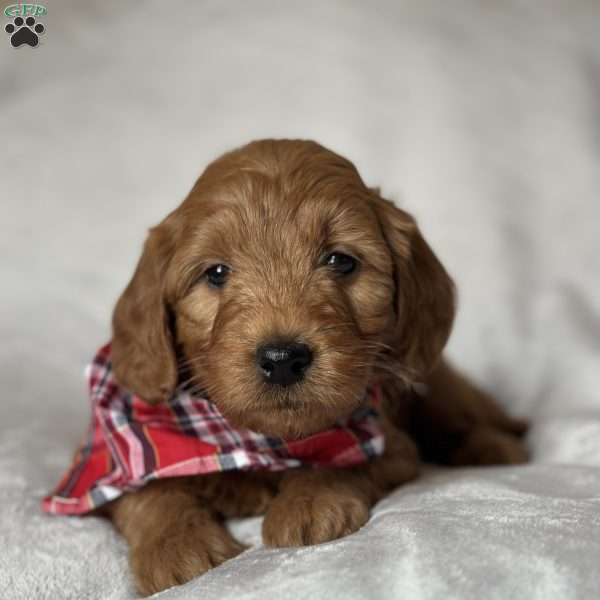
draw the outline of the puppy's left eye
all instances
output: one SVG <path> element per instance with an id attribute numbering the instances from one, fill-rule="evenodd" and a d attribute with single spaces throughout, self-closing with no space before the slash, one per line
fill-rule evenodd
<path id="1" fill-rule="evenodd" d="M 213 287 L 221 287 L 225 284 L 230 271 L 229 267 L 222 264 L 218 264 L 211 267 L 205 271 L 205 275 L 209 284 Z"/>
<path id="2" fill-rule="evenodd" d="M 351 256 L 346 254 L 336 252 L 328 255 L 325 259 L 325 264 L 341 275 L 347 275 L 353 272 L 357 266 L 357 260 Z"/>

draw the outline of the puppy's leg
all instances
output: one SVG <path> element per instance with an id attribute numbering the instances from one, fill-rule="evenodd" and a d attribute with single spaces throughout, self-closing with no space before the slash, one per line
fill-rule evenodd
<path id="1" fill-rule="evenodd" d="M 528 427 L 525 421 L 511 417 L 487 394 L 475 386 L 443 361 L 432 373 L 426 381 L 428 390 L 425 396 L 414 399 L 410 427 L 426 460 L 453 465 L 474 465 L 515 464 L 527 462 L 528 454 L 522 438 Z"/>
<path id="2" fill-rule="evenodd" d="M 210 505 L 224 518 L 235 518 L 255 516 L 264 514 L 273 498 L 277 492 L 281 474 L 277 472 L 248 471 L 248 472 L 231 471 L 187 478 L 187 482 L 194 494 L 201 502 L 203 506 Z"/>
<path id="3" fill-rule="evenodd" d="M 287 472 L 282 481 L 279 495 L 275 498 L 267 512 L 263 522 L 262 535 L 266 545 L 280 547 L 310 545 L 332 540 L 356 531 L 368 521 L 370 507 L 373 501 L 368 485 L 368 477 L 363 473 L 329 469 L 309 470 L 298 470 Z"/>
<path id="4" fill-rule="evenodd" d="M 415 445 L 404 433 L 390 429 L 386 433 L 386 449 L 383 456 L 363 466 L 347 469 L 335 469 L 293 470 L 286 473 L 281 482 L 279 495 L 272 501 L 263 522 L 263 539 L 266 545 L 280 547 L 317 544 L 339 538 L 356 531 L 367 522 L 371 506 L 392 488 L 417 476 L 419 467 L 418 454 Z"/>
<path id="5" fill-rule="evenodd" d="M 386 414 L 381 414 L 382 423 L 385 434 L 385 448 L 383 456 L 361 467 L 369 476 L 372 491 L 375 495 L 374 501 L 378 501 L 387 493 L 398 486 L 414 479 L 418 476 L 420 468 L 420 458 L 416 445 L 406 432 L 398 430 L 391 422 Z"/>
<path id="6" fill-rule="evenodd" d="M 172 479 L 153 482 L 136 492 L 125 495 L 110 506 L 110 516 L 130 545 L 130 562 L 138 589 L 145 596 L 172 586 L 184 583 L 241 552 L 245 548 L 234 539 L 217 520 L 214 513 L 209 509 L 210 504 L 202 505 L 189 480 Z"/>

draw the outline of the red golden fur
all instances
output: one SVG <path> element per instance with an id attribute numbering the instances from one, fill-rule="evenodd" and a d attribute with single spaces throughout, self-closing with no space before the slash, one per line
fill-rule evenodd
<path id="1" fill-rule="evenodd" d="M 151 403 L 164 401 L 183 378 L 201 386 L 231 423 L 267 434 L 288 437 L 304 436 L 326 428 L 358 407 L 368 382 L 380 382 L 384 393 L 383 425 L 386 433 L 385 455 L 368 464 L 350 469 L 293 470 L 280 474 L 242 472 L 158 481 L 111 504 L 110 515 L 129 543 L 131 563 L 139 591 L 145 595 L 187 581 L 244 550 L 221 524 L 226 517 L 264 514 L 263 540 L 269 546 L 294 546 L 320 543 L 353 533 L 367 521 L 370 507 L 391 488 L 417 477 L 420 457 L 448 464 L 518 463 L 527 458 L 519 437 L 527 426 L 511 417 L 439 358 L 451 330 L 454 313 L 454 284 L 423 238 L 413 218 L 365 186 L 353 164 L 312 141 L 266 140 L 252 143 L 221 157 L 207 168 L 183 203 L 151 231 L 136 271 L 114 312 L 113 362 L 118 381 Z M 257 348 L 271 340 L 290 340 L 308 345 L 313 361 L 302 380 L 290 386 L 271 385 L 259 375 L 256 363 Z M 325 263 L 333 252 L 356 258 L 355 270 L 344 275 Z M 225 284 L 218 288 L 208 282 L 206 271 L 218 263 L 230 268 Z M 426 382 L 429 392 L 423 398 L 412 391 L 414 382 Z"/>

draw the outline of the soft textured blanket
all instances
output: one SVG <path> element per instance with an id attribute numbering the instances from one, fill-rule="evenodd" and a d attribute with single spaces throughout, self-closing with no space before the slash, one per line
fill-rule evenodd
<path id="1" fill-rule="evenodd" d="M 105 521 L 43 516 L 38 504 L 69 463 L 90 415 L 82 372 L 98 341 L 108 338 L 111 307 L 131 274 L 147 229 L 183 199 L 202 166 L 221 151 L 260 136 L 313 137 L 354 160 L 369 184 L 377 185 L 418 217 L 424 232 L 458 283 L 461 309 L 447 354 L 516 414 L 531 418 L 532 464 L 520 468 L 433 470 L 380 503 L 363 530 L 342 540 L 310 548 L 271 551 L 260 546 L 260 519 L 232 523 L 238 535 L 255 546 L 229 563 L 184 586 L 163 592 L 164 599 L 345 598 L 566 600 L 600 598 L 600 6 L 594 0 L 551 2 L 308 1 L 89 3 L 48 1 L 40 46 L 15 48 L 0 38 L 0 194 L 0 340 L 0 599 L 132 599 L 126 546 Z"/>

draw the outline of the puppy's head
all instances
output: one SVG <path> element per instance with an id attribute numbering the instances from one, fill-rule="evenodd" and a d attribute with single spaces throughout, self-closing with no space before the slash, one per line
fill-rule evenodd
<path id="1" fill-rule="evenodd" d="M 117 304 L 114 315 L 113 362 L 118 381 L 149 402 L 164 401 L 183 380 L 206 391 L 221 412 L 235 424 L 268 434 L 291 437 L 307 435 L 329 426 L 361 405 L 367 385 L 379 371 L 408 380 L 419 377 L 433 365 L 448 337 L 454 313 L 452 282 L 422 237 L 413 219 L 365 186 L 352 163 L 311 141 L 257 141 L 221 157 L 206 169 L 184 202 L 150 233 L 135 274 Z"/>

